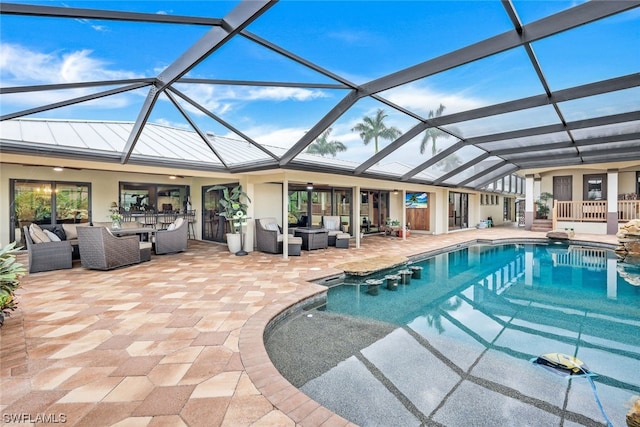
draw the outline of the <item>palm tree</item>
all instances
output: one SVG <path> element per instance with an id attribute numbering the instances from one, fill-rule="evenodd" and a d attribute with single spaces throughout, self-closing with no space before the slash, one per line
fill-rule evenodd
<path id="1" fill-rule="evenodd" d="M 453 170 L 457 168 L 463 164 L 463 162 L 459 156 L 454 153 L 448 156 L 444 159 L 436 163 L 436 166 L 440 167 L 442 171 L 448 172 Z M 441 151 L 443 150 L 439 150 L 439 152 Z"/>
<path id="2" fill-rule="evenodd" d="M 347 150 L 347 148 L 344 144 L 337 140 L 329 141 L 329 136 L 333 129 L 330 127 L 307 148 L 307 153 L 312 154 L 318 154 L 324 157 L 327 154 L 331 154 L 334 158 L 338 152 L 343 152 Z"/>
<path id="3" fill-rule="evenodd" d="M 378 109 L 375 117 L 364 117 L 362 122 L 357 124 L 352 130 L 358 132 L 365 145 L 368 145 L 373 139 L 375 147 L 375 153 L 378 153 L 379 149 L 378 142 L 379 138 L 393 141 L 403 134 L 397 127 L 388 127 L 384 124 L 384 120 L 387 116 L 382 109 Z"/>
<path id="4" fill-rule="evenodd" d="M 446 133 L 435 127 L 430 127 L 432 128 L 427 129 L 422 140 L 420 148 L 420 153 L 423 154 L 425 150 L 427 144 L 431 139 L 432 147 L 432 155 L 435 156 L 437 152 L 436 142 L 437 138 L 441 137 L 448 138 L 450 135 Z M 446 107 L 444 105 L 440 104 L 439 108 L 434 112 L 432 109 L 429 113 L 428 118 L 430 119 L 441 116 Z"/>

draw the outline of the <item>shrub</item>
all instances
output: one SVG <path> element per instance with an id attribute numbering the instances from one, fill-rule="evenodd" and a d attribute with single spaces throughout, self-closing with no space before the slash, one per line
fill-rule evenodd
<path id="1" fill-rule="evenodd" d="M 17 303 L 15 296 L 15 290 L 20 286 L 19 279 L 27 272 L 22 263 L 17 263 L 15 253 L 22 248 L 15 248 L 16 242 L 13 242 L 0 250 L 0 326 L 3 324 L 5 316 L 9 316 L 11 312 L 16 309 Z"/>

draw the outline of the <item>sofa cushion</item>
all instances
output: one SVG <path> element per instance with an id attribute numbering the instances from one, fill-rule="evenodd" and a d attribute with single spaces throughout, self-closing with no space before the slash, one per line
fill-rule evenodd
<path id="1" fill-rule="evenodd" d="M 77 235 L 76 224 L 66 224 L 66 223 L 62 225 L 62 227 L 64 232 L 67 240 L 77 239 Z"/>
<path id="2" fill-rule="evenodd" d="M 38 243 L 49 242 L 51 241 L 47 235 L 37 224 L 33 223 L 29 226 L 29 233 L 31 238 L 34 243 Z"/>
<path id="3" fill-rule="evenodd" d="M 339 219 L 336 218 L 326 217 L 323 220 L 323 226 L 328 230 L 339 230 L 340 226 Z"/>
<path id="4" fill-rule="evenodd" d="M 53 232 L 46 229 L 42 231 L 46 234 L 50 241 L 54 242 L 59 241 L 61 241 L 61 239 Z"/>
<path id="5" fill-rule="evenodd" d="M 61 240 L 67 240 L 66 235 L 62 226 L 63 225 L 56 225 L 50 230 Z"/>

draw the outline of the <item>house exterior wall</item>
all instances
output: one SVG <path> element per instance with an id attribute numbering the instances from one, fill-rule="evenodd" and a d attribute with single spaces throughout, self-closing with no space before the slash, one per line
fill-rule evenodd
<path id="1" fill-rule="evenodd" d="M 583 187 L 584 175 L 602 174 L 608 177 L 608 210 L 609 228 L 606 222 L 578 222 L 558 221 L 556 227 L 560 229 L 571 228 L 576 232 L 583 233 L 606 234 L 615 234 L 618 228 L 615 205 L 619 194 L 636 193 L 636 174 L 640 169 L 640 164 L 631 165 L 620 169 L 611 168 L 601 169 L 589 167 L 557 170 L 540 173 L 539 191 L 534 187 L 534 201 L 539 197 L 540 192 L 546 192 L 553 193 L 553 178 L 557 176 L 572 176 L 572 201 L 583 201 L 584 195 Z"/>
<path id="2" fill-rule="evenodd" d="M 329 174 L 281 170 L 267 171 L 262 174 L 227 174 L 218 172 L 194 171 L 145 166 L 82 161 L 69 159 L 63 161 L 66 168 L 63 172 L 53 172 L 52 167 L 60 164 L 61 160 L 53 158 L 38 158 L 38 165 L 32 165 L 34 159 L 27 156 L 3 154 L 0 172 L 0 244 L 5 245 L 9 243 L 10 201 L 10 179 L 17 179 L 89 183 L 91 187 L 90 213 L 93 221 L 109 222 L 109 209 L 112 202 L 118 199 L 119 181 L 190 186 L 191 205 L 197 212 L 194 230 L 197 238 L 201 238 L 202 189 L 207 186 L 230 183 L 240 183 L 251 198 L 248 215 L 252 218 L 274 216 L 281 221 L 282 195 L 282 182 L 286 179 L 289 183 L 314 182 L 320 185 L 351 188 L 373 188 L 390 191 L 390 216 L 402 222 L 404 205 L 403 192 L 425 192 L 429 193 L 430 232 L 436 234 L 448 233 L 448 188 Z M 474 227 L 480 220 L 492 215 L 496 221 L 502 221 L 502 205 L 498 204 L 489 214 L 480 204 L 479 192 L 467 191 L 469 195 L 469 227 Z M 247 228 L 247 246 L 252 248 L 254 228 L 253 221 L 249 221 Z M 168 175 L 177 175 L 178 179 L 170 179 Z M 397 195 L 392 194 L 394 189 L 399 190 Z"/>

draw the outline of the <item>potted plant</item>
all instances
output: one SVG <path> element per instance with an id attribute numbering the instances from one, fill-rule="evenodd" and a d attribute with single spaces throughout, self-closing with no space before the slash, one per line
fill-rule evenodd
<path id="1" fill-rule="evenodd" d="M 14 293 L 19 286 L 19 279 L 27 272 L 22 264 L 16 262 L 16 257 L 15 253 L 22 248 L 15 248 L 16 242 L 13 242 L 0 250 L 0 327 L 4 323 L 4 319 L 9 316 L 11 312 L 15 310 L 17 304 Z"/>
<path id="2" fill-rule="evenodd" d="M 110 214 L 110 218 L 112 222 L 112 228 L 114 229 L 118 229 L 122 226 L 123 217 L 120 213 L 119 207 L 118 206 L 116 202 L 112 202 L 111 206 L 109 210 Z"/>
<path id="3" fill-rule="evenodd" d="M 553 198 L 553 194 L 548 192 L 542 192 L 539 197 L 535 202 L 537 209 L 537 215 L 536 215 L 538 219 L 547 219 L 550 211 L 550 208 L 547 203 L 549 200 Z"/>
<path id="4" fill-rule="evenodd" d="M 230 189 L 226 186 L 218 185 L 209 189 L 208 191 L 217 191 L 222 190 L 222 198 L 218 201 L 223 211 L 219 214 L 227 219 L 230 225 L 231 232 L 227 234 L 227 244 L 230 252 L 239 255 L 247 255 L 247 252 L 243 250 L 243 238 L 242 227 L 246 225 L 249 218 L 247 215 L 248 204 L 244 201 L 251 202 L 250 198 L 243 190 L 241 184 Z"/>

